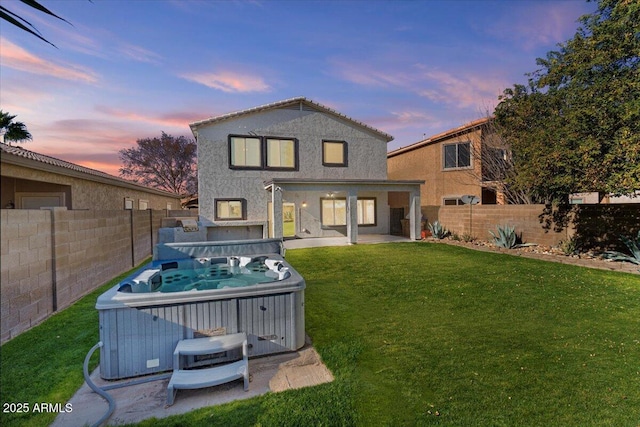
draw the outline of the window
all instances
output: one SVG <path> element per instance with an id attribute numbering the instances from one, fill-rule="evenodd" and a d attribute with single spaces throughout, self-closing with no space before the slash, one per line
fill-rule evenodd
<path id="1" fill-rule="evenodd" d="M 323 226 L 343 226 L 347 224 L 347 210 L 345 198 L 321 198 L 321 222 Z M 357 219 L 358 225 L 376 225 L 376 198 L 363 198 L 357 200 Z"/>
<path id="2" fill-rule="evenodd" d="M 471 167 L 470 145 L 469 141 L 464 143 L 448 144 L 443 146 L 444 152 L 444 169 Z"/>
<path id="3" fill-rule="evenodd" d="M 297 152 L 296 147 L 296 141 L 292 139 L 286 139 L 266 138 L 267 154 L 267 168 L 272 169 L 297 169 L 297 161 L 296 156 Z"/>
<path id="4" fill-rule="evenodd" d="M 374 198 L 368 198 L 364 199 L 358 199 L 357 203 L 357 207 L 358 225 L 376 225 L 376 214 L 375 216 L 376 208 L 376 202 Z"/>
<path id="5" fill-rule="evenodd" d="M 298 170 L 298 165 L 297 140 L 292 138 L 284 138 L 251 136 L 229 135 L 229 167 L 232 169 L 264 169 L 287 170 Z"/>
<path id="6" fill-rule="evenodd" d="M 148 208 L 148 200 L 139 199 L 138 204 L 139 211 L 140 210 L 147 210 Z"/>
<path id="7" fill-rule="evenodd" d="M 230 167 L 251 168 L 262 168 L 262 148 L 261 139 L 258 137 L 249 137 L 231 136 L 229 140 L 230 150 Z"/>
<path id="8" fill-rule="evenodd" d="M 242 220 L 246 219 L 246 204 L 244 199 L 216 199 L 214 203 L 215 203 L 215 220 Z"/>
<path id="9" fill-rule="evenodd" d="M 321 204 L 322 208 L 321 215 L 321 222 L 323 226 L 340 226 L 346 225 L 346 199 L 342 198 L 335 199 L 331 198 L 329 199 L 321 199 Z"/>
<path id="10" fill-rule="evenodd" d="M 344 167 L 348 166 L 347 143 L 343 141 L 323 141 L 323 147 L 322 151 L 323 159 L 323 165 L 325 166 Z"/>
<path id="11" fill-rule="evenodd" d="M 446 198 L 442 201 L 445 206 L 449 206 L 464 205 L 463 201 L 459 198 Z"/>

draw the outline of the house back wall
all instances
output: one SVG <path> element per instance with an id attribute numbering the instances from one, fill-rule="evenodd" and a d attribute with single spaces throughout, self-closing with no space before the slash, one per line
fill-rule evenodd
<path id="1" fill-rule="evenodd" d="M 364 131 L 347 125 L 339 119 L 315 111 L 281 109 L 263 112 L 204 127 L 198 130 L 199 187 L 199 206 L 201 217 L 214 221 L 214 198 L 247 198 L 247 220 L 267 221 L 267 203 L 270 199 L 270 194 L 264 190 L 263 182 L 275 178 L 352 179 L 387 179 L 386 143 Z M 228 136 L 232 134 L 298 138 L 299 166 L 298 171 L 235 170 L 229 169 Z M 322 139 L 331 139 L 348 142 L 349 167 L 326 167 L 322 165 Z"/>

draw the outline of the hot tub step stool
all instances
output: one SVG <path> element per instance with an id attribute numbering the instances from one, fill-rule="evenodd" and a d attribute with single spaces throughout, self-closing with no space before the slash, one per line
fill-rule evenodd
<path id="1" fill-rule="evenodd" d="M 167 405 L 173 405 L 177 389 L 194 389 L 214 386 L 242 378 L 244 379 L 244 390 L 247 391 L 249 386 L 248 355 L 248 344 L 245 332 L 220 336 L 180 340 L 176 346 L 173 355 L 173 364 L 174 370 L 168 386 Z M 205 369 L 196 369 L 186 370 L 180 369 L 181 356 L 208 355 L 242 348 L 243 359 Z"/>

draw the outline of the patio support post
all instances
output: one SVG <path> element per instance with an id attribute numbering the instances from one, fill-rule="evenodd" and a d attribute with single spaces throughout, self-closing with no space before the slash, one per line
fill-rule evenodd
<path id="1" fill-rule="evenodd" d="M 356 244 L 358 236 L 358 229 L 357 206 L 357 190 L 350 188 L 347 193 L 347 236 L 349 244 Z"/>
<path id="2" fill-rule="evenodd" d="M 413 240 L 417 240 L 421 238 L 421 217 L 420 194 L 419 189 L 410 192 L 410 213 L 409 217 L 410 221 L 410 238 Z"/>
<path id="3" fill-rule="evenodd" d="M 272 206 L 273 236 L 275 238 L 283 238 L 283 205 L 282 188 L 276 185 L 272 185 Z"/>

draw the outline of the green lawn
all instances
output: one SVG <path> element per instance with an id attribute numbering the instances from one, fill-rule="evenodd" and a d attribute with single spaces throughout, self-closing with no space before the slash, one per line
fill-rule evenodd
<path id="1" fill-rule="evenodd" d="M 197 410 L 185 415 L 145 422 L 141 425 L 230 425 L 249 426 L 314 425 L 597 426 L 639 426 L 640 418 L 640 276 L 557 264 L 500 254 L 477 252 L 453 246 L 417 242 L 290 250 L 286 257 L 306 280 L 306 328 L 322 358 L 337 378 L 334 382 L 311 388 L 267 395 L 222 406 Z M 2 402 L 66 400 L 82 382 L 81 366 L 84 355 L 97 339 L 97 315 L 92 308 L 97 292 L 80 309 L 70 308 L 89 317 L 74 321 L 68 319 L 46 333 L 47 323 L 2 346 Z M 2 414 L 1 425 L 22 425 L 29 419 Z M 41 365 L 54 358 L 57 367 L 45 375 L 38 375 L 37 358 Z M 56 343 L 63 338 L 77 343 L 78 351 L 72 354 Z M 31 425 L 45 425 L 44 418 L 31 417 Z M 40 384 L 37 393 L 28 388 L 32 381 Z"/>

